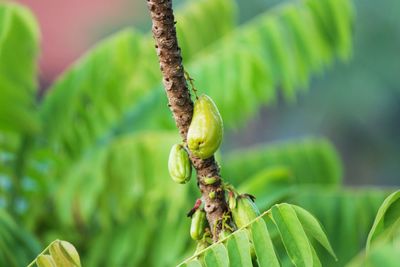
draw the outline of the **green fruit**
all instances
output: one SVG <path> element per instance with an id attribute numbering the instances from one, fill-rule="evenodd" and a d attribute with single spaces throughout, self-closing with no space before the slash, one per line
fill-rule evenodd
<path id="1" fill-rule="evenodd" d="M 236 195 L 233 191 L 229 191 L 228 194 L 228 205 L 230 210 L 232 210 L 236 208 L 236 205 L 237 199 Z"/>
<path id="2" fill-rule="evenodd" d="M 51 256 L 53 259 L 57 267 L 81 267 L 81 265 L 79 255 L 74 246 L 70 243 L 66 241 L 56 240 L 50 245 L 49 249 Z"/>
<path id="3" fill-rule="evenodd" d="M 204 210 L 199 209 L 193 214 L 192 218 L 190 232 L 192 239 L 196 240 L 200 240 L 203 236 L 205 232 L 205 228 L 207 223 L 206 214 Z"/>
<path id="4" fill-rule="evenodd" d="M 221 143 L 223 135 L 223 123 L 219 112 L 215 104 L 209 96 L 205 95 L 201 95 L 197 100 L 194 105 L 193 117 L 188 131 L 187 142 L 189 150 L 196 156 L 202 159 L 210 158 L 218 149 Z"/>
<path id="5" fill-rule="evenodd" d="M 175 144 L 171 149 L 169 157 L 168 165 L 169 173 L 173 180 L 178 183 L 182 184 L 186 183 L 190 180 L 191 176 L 192 168 L 190 160 L 188 155 L 187 152 L 183 146 L 179 144 Z"/>
<path id="6" fill-rule="evenodd" d="M 256 205 L 255 204 L 248 196 L 244 195 L 241 195 L 237 197 L 236 205 L 235 208 L 231 209 L 233 219 L 237 227 L 240 228 L 246 225 L 251 221 L 260 215 L 260 213 Z"/>
<path id="7" fill-rule="evenodd" d="M 216 196 L 216 195 L 215 191 L 213 191 L 209 193 L 209 197 L 210 199 L 214 199 Z"/>
<path id="8" fill-rule="evenodd" d="M 56 264 L 53 259 L 50 255 L 39 255 L 36 260 L 36 265 L 39 267 L 57 267 Z"/>

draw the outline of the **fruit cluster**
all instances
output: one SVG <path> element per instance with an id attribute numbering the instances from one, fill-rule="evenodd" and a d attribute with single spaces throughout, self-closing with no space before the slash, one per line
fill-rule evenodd
<path id="1" fill-rule="evenodd" d="M 175 183 L 184 184 L 190 180 L 192 173 L 192 167 L 189 155 L 205 160 L 213 156 L 221 144 L 223 135 L 223 122 L 217 107 L 211 98 L 206 95 L 199 96 L 194 104 L 193 117 L 188 131 L 187 140 L 187 147 L 183 144 L 175 144 L 171 149 L 168 164 L 169 173 Z M 223 184 L 230 210 L 226 215 L 226 221 L 222 221 L 222 229 L 219 238 L 224 238 L 235 230 L 244 226 L 257 217 L 260 213 L 254 203 L 254 197 L 247 194 L 238 194 L 232 185 Z M 204 209 L 204 204 L 202 200 L 198 199 L 193 209 L 189 212 L 188 216 L 192 218 L 190 232 L 192 239 L 199 241 L 197 251 L 202 250 L 212 243 L 209 226 Z M 218 179 L 218 177 L 201 177 L 201 183 L 208 185 L 214 184 Z M 208 197 L 211 199 L 215 198 L 215 192 L 211 192 Z M 229 220 L 233 218 L 233 223 Z"/>
<path id="2" fill-rule="evenodd" d="M 211 98 L 206 95 L 202 95 L 195 101 L 192 120 L 188 131 L 187 140 L 187 148 L 181 144 L 175 144 L 172 148 L 169 157 L 168 167 L 170 175 L 174 181 L 181 184 L 186 183 L 190 180 L 192 168 L 188 152 L 201 159 L 211 158 L 218 149 L 222 141 L 223 133 L 223 124 L 222 119 L 217 107 Z"/>

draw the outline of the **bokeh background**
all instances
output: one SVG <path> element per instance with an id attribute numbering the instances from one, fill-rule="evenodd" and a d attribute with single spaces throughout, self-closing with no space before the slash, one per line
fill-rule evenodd
<path id="1" fill-rule="evenodd" d="M 228 151 L 236 148 L 249 146 L 268 141 L 282 140 L 302 136 L 324 136 L 333 141 L 339 151 L 345 166 L 345 183 L 351 185 L 371 184 L 388 186 L 400 184 L 398 177 L 400 170 L 400 7 L 399 0 L 355 0 L 356 12 L 356 21 L 354 31 L 354 54 L 349 63 L 337 63 L 325 73 L 312 79 L 310 91 L 298 97 L 295 103 L 279 102 L 272 106 L 260 109 L 256 117 L 226 134 L 223 150 Z M 42 33 L 42 53 L 40 59 L 40 69 L 41 93 L 64 70 L 96 42 L 124 27 L 133 25 L 144 32 L 150 30 L 150 21 L 144 1 L 134 0 L 91 0 L 85 1 L 75 0 L 65 1 L 43 0 L 20 0 L 19 2 L 30 7 L 38 19 Z M 282 1 L 252 0 L 238 0 L 240 18 L 240 22 L 244 22 L 270 7 Z M 174 1 L 178 6 L 181 1 Z"/>
<path id="2" fill-rule="evenodd" d="M 68 240 L 78 248 L 84 267 L 114 266 L 173 266 L 194 253 L 196 242 L 189 237 L 190 220 L 184 216 L 199 196 L 195 178 L 185 186 L 176 185 L 168 176 L 167 164 L 170 147 L 180 139 L 167 105 L 153 41 L 149 32 L 151 23 L 145 1 L 121 0 L 62 1 L 58 0 L 22 0 L 17 2 L 30 9 L 39 22 L 38 28 L 28 9 L 7 2 L 0 4 L 0 266 L 19 267 L 34 259 L 49 244 L 56 239 Z M 337 262 L 311 240 L 303 242 L 315 248 L 323 266 L 341 267 L 353 260 L 361 259 L 359 266 L 367 266 L 363 252 L 378 210 L 386 197 L 399 187 L 400 153 L 400 48 L 400 4 L 398 0 L 377 1 L 367 0 L 291 0 L 285 1 L 237 0 L 175 0 L 178 35 L 186 68 L 196 81 L 198 89 L 212 97 L 218 106 L 226 127 L 222 150 L 216 154 L 224 180 L 235 186 L 239 192 L 256 195 L 259 210 L 280 209 L 276 204 L 284 202 L 304 207 L 321 222 L 338 257 Z M 376 267 L 389 266 L 385 260 L 398 264 L 399 246 L 394 241 L 380 251 L 380 243 L 372 241 L 370 248 L 378 254 L 379 263 Z M 283 266 L 292 266 L 273 219 L 264 215 L 274 245 Z M 399 200 L 385 217 L 378 216 L 393 235 L 390 223 L 400 218 Z M 40 51 L 39 82 L 37 87 L 36 51 Z M 297 222 L 296 229 L 310 228 L 303 222 Z M 36 32 L 41 31 L 40 49 Z M 393 195 L 400 200 L 400 191 Z"/>

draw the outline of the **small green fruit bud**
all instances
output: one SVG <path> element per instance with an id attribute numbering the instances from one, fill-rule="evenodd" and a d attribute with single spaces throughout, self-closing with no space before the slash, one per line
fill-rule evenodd
<path id="1" fill-rule="evenodd" d="M 39 267 L 57 267 L 56 264 L 53 259 L 50 255 L 39 255 L 36 260 L 36 265 Z"/>
<path id="2" fill-rule="evenodd" d="M 232 191 L 228 191 L 228 201 L 229 209 L 232 210 L 236 208 L 236 201 L 237 203 L 236 194 Z"/>
<path id="3" fill-rule="evenodd" d="M 192 217 L 190 232 L 192 239 L 196 240 L 200 240 L 203 236 L 205 232 L 206 222 L 207 224 L 206 214 L 204 210 L 199 209 L 198 208 Z"/>
<path id="4" fill-rule="evenodd" d="M 191 176 L 192 168 L 189 157 L 187 153 L 187 152 L 183 146 L 179 144 L 175 144 L 171 149 L 169 157 L 168 165 L 169 173 L 173 180 L 178 183 L 182 184 L 186 183 L 190 180 Z"/>
<path id="5" fill-rule="evenodd" d="M 57 267 L 81 267 L 81 265 L 79 255 L 74 246 L 70 243 L 66 241 L 57 240 L 53 242 L 49 248 L 50 253 L 55 262 Z"/>
<path id="6" fill-rule="evenodd" d="M 211 185 L 215 183 L 218 179 L 218 177 L 203 177 L 203 180 L 204 184 L 209 185 Z"/>
<path id="7" fill-rule="evenodd" d="M 216 195 L 215 191 L 213 191 L 209 193 L 209 197 L 210 199 L 214 199 Z"/>
<path id="8" fill-rule="evenodd" d="M 253 201 L 246 195 L 241 195 L 237 197 L 236 202 L 236 207 L 233 209 L 231 209 L 233 219 L 237 227 L 240 228 L 246 225 L 251 221 L 261 214 L 260 213 L 257 207 Z"/>
<path id="9" fill-rule="evenodd" d="M 201 95 L 194 105 L 193 117 L 188 131 L 187 142 L 189 150 L 196 156 L 202 159 L 210 158 L 218 149 L 221 143 L 223 135 L 223 122 L 217 107 L 210 97 L 206 95 Z"/>

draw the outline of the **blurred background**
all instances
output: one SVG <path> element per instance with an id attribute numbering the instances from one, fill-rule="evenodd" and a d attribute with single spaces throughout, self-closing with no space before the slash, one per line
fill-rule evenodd
<path id="1" fill-rule="evenodd" d="M 372 0 L 355 0 L 356 12 L 356 21 L 354 29 L 354 51 L 352 59 L 347 63 L 338 62 L 328 71 L 321 75 L 312 77 L 311 91 L 299 96 L 294 103 L 279 102 L 274 105 L 259 110 L 257 116 L 240 127 L 227 133 L 223 148 L 226 151 L 259 143 L 305 136 L 324 136 L 333 141 L 339 151 L 345 166 L 344 179 L 345 183 L 351 185 L 371 184 L 376 185 L 400 185 L 398 175 L 400 168 L 400 2 L 396 0 L 386 0 L 377 2 Z M 90 0 L 86 1 L 20 0 L 19 2 L 30 7 L 38 19 L 42 33 L 42 51 L 40 59 L 40 74 L 41 90 L 45 89 L 64 70 L 96 42 L 126 26 L 133 25 L 145 33 L 150 29 L 150 22 L 145 1 L 131 0 Z M 240 23 L 245 22 L 259 13 L 281 1 L 253 0 L 238 0 Z M 178 6 L 181 1 L 174 1 Z"/>
<path id="2" fill-rule="evenodd" d="M 151 23 L 145 1 L 121 0 L 62 1 L 58 0 L 0 1 L 0 266 L 23 267 L 55 239 L 68 240 L 76 246 L 86 267 L 115 266 L 172 266 L 193 254 L 196 244 L 189 236 L 190 219 L 184 216 L 199 196 L 195 178 L 185 186 L 175 184 L 169 177 L 167 163 L 171 145 L 181 142 L 167 105 L 153 41 L 149 32 Z M 400 2 L 396 0 L 301 0 L 276 1 L 246 0 L 175 0 L 177 29 L 185 65 L 199 90 L 213 98 L 221 113 L 226 131 L 221 151 L 216 154 L 224 180 L 235 186 L 239 192 L 256 195 L 259 209 L 265 211 L 282 202 L 298 205 L 311 212 L 323 225 L 340 261 L 335 261 L 319 246 L 315 246 L 323 266 L 344 266 L 357 256 L 362 260 L 367 238 L 380 205 L 400 184 Z M 283 266 L 292 266 L 276 229 L 272 225 L 272 239 Z M 400 253 L 383 251 L 382 260 L 389 254 L 397 257 Z M 36 55 L 40 53 L 38 72 Z M 386 223 L 398 215 L 392 213 Z M 381 262 L 377 267 L 390 266 Z"/>

